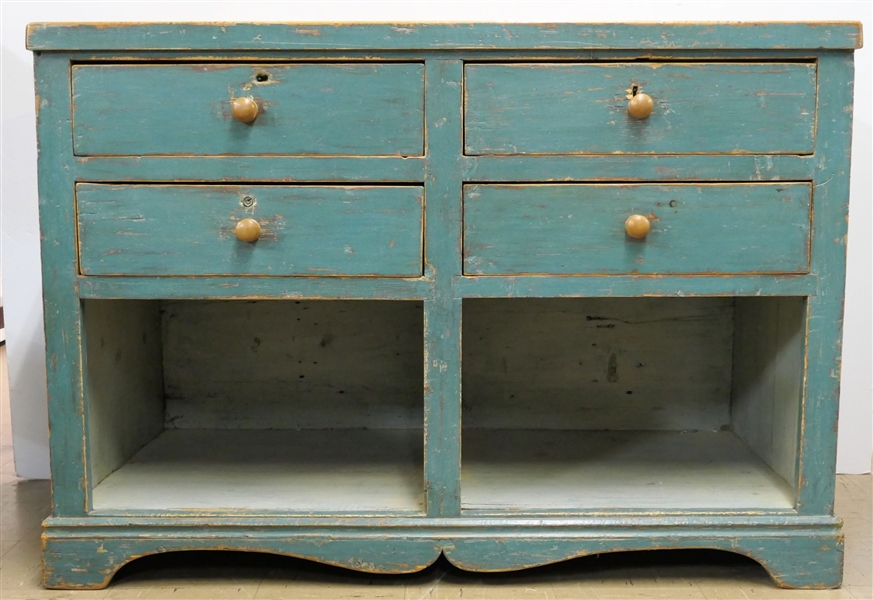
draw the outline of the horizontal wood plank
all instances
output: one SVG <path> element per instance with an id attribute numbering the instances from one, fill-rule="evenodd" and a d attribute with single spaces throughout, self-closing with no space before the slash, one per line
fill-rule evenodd
<path id="1" fill-rule="evenodd" d="M 793 155 L 657 155 L 519 156 L 499 156 L 459 157 L 464 181 L 531 182 L 562 181 L 797 181 L 814 179 L 816 166 L 814 157 Z M 79 182 L 194 182 L 213 181 L 232 182 L 255 181 L 294 182 L 390 182 L 415 183 L 425 181 L 425 159 L 418 157 L 312 157 L 270 156 L 222 157 L 220 161 L 212 157 L 187 156 L 183 157 L 77 157 L 71 166 Z"/>
<path id="2" fill-rule="evenodd" d="M 221 158 L 197 156 L 173 157 L 140 156 L 134 157 L 77 157 L 71 166 L 79 182 L 242 182 L 261 181 L 284 182 L 327 182 L 354 183 L 423 182 L 425 170 L 423 157 L 372 157 L 226 156 Z"/>
<path id="3" fill-rule="evenodd" d="M 96 298 L 119 299 L 131 298 L 150 299 L 295 299 L 423 299 L 432 296 L 433 282 L 425 279 L 328 277 L 195 277 L 169 277 L 79 276 L 76 283 L 80 298 Z"/>
<path id="4" fill-rule="evenodd" d="M 384 62 L 442 60 L 457 60 L 457 50 L 412 49 L 400 51 L 374 47 L 367 49 L 319 49 L 287 51 L 254 49 L 173 50 L 160 49 L 127 51 L 123 48 L 85 51 L 71 51 L 63 53 L 74 63 L 104 62 L 142 63 L 159 62 L 250 62 L 254 61 L 282 63 L 299 62 L 341 62 L 373 61 Z M 616 49 L 483 48 L 462 50 L 466 62 L 567 62 L 636 60 L 643 59 L 665 61 L 744 61 L 757 62 L 770 60 L 810 62 L 816 58 L 818 50 L 798 48 L 748 49 L 716 49 L 704 50 L 682 49 Z M 401 51 L 403 59 L 398 57 Z"/>
<path id="5" fill-rule="evenodd" d="M 152 49 L 195 50 L 257 49 L 264 50 L 352 49 L 372 48 L 376 39 L 380 47 L 394 49 L 466 49 L 489 48 L 594 49 L 629 48 L 652 49 L 769 49 L 792 48 L 824 49 L 857 48 L 861 46 L 861 25 L 857 22 L 760 22 L 738 23 L 690 22 L 672 24 L 648 23 L 512 24 L 482 23 L 409 24 L 243 23 L 117 23 L 112 24 L 90 23 L 31 23 L 27 31 L 27 48 L 33 50 L 96 50 L 111 49 L 148 50 Z"/>
<path id="6" fill-rule="evenodd" d="M 630 182 L 661 181 L 693 182 L 720 181 L 808 181 L 814 178 L 816 166 L 814 157 L 794 155 L 625 155 L 500 155 L 464 157 L 464 177 L 466 182 L 513 182 L 584 181 L 597 182 L 620 181 Z"/>
<path id="7" fill-rule="evenodd" d="M 685 535 L 710 528 L 736 532 L 747 532 L 751 529 L 760 529 L 762 533 L 810 534 L 814 531 L 826 531 L 840 535 L 841 520 L 833 515 L 799 515 L 795 511 L 782 509 L 773 511 L 666 514 L 660 511 L 602 511 L 559 515 L 545 520 L 538 516 L 478 515 L 471 513 L 463 517 L 422 517 L 404 516 L 380 518 L 380 523 L 388 525 L 400 536 L 408 536 L 416 531 L 438 533 L 442 536 L 477 534 L 478 528 L 489 527 L 495 535 L 507 535 L 516 531 L 537 534 L 564 529 L 567 536 L 596 538 L 627 535 L 626 530 L 635 530 L 643 534 L 666 535 Z M 329 535 L 372 524 L 372 517 L 356 515 L 340 515 L 290 516 L 278 514 L 236 515 L 231 518 L 199 513 L 169 516 L 131 512 L 122 516 L 97 511 L 86 517 L 48 517 L 44 522 L 50 538 L 75 539 L 86 531 L 89 535 L 110 537 L 123 536 L 126 531 L 152 526 L 165 528 L 168 537 L 200 537 L 209 532 L 228 536 L 244 538 L 251 536 L 251 528 L 259 528 L 266 536 L 287 536 L 286 527 L 296 527 L 303 534 L 319 531 Z"/>
<path id="8" fill-rule="evenodd" d="M 695 296 L 771 296 L 778 295 L 797 296 L 816 295 L 819 289 L 819 279 L 811 275 L 754 275 L 748 276 L 726 275 L 709 276 L 705 275 L 674 276 L 652 275 L 625 275 L 603 276 L 579 276 L 546 277 L 538 276 L 489 276 L 473 277 L 463 276 L 454 278 L 454 294 L 459 297 L 481 298 L 518 297 L 609 297 L 654 296 L 688 297 Z"/>

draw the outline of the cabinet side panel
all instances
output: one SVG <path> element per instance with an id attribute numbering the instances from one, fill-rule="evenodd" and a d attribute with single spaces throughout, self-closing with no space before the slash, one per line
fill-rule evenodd
<path id="1" fill-rule="evenodd" d="M 82 391 L 81 370 L 81 315 L 76 286 L 77 269 L 74 190 L 75 164 L 72 154 L 70 76 L 69 57 L 57 54 L 37 54 L 34 58 L 36 87 L 36 103 L 38 147 L 39 198 L 43 298 L 45 322 L 48 405 L 52 483 L 53 515 L 58 516 L 80 516 L 86 513 L 88 484 L 85 465 L 85 421 L 87 417 Z"/>
<path id="2" fill-rule="evenodd" d="M 773 407 L 772 400 L 775 383 L 774 365 L 771 359 L 775 352 L 776 344 L 776 305 L 769 299 L 739 298 L 736 303 L 735 326 L 733 352 L 733 380 L 731 414 L 731 424 L 733 431 L 762 457 L 769 455 L 772 448 L 770 432 L 773 424 Z"/>
<path id="3" fill-rule="evenodd" d="M 161 340 L 159 303 L 154 301 L 89 300 L 83 303 L 85 363 L 85 392 L 89 413 L 88 430 L 90 468 L 92 487 L 122 465 L 147 443 L 161 433 L 164 421 L 163 378 L 161 363 Z"/>
<path id="4" fill-rule="evenodd" d="M 736 306 L 733 360 L 733 379 L 731 425 L 734 431 L 778 474 L 793 485 L 796 472 L 799 420 L 803 375 L 805 299 L 801 297 L 774 297 L 770 298 L 738 298 Z"/>
<path id="5" fill-rule="evenodd" d="M 799 488 L 798 511 L 802 514 L 832 514 L 836 472 L 836 444 L 846 259 L 854 74 L 853 55 L 849 52 L 829 52 L 819 56 L 819 109 L 817 121 L 816 154 L 817 171 L 814 176 L 814 220 L 811 270 L 819 281 L 818 293 L 810 298 L 808 307 L 807 370 L 801 426 L 801 445 L 797 480 Z"/>
<path id="6" fill-rule="evenodd" d="M 774 424 L 771 457 L 767 462 L 780 475 L 793 486 L 796 476 L 799 439 L 798 440 L 804 376 L 804 362 L 806 327 L 806 298 L 802 297 L 776 298 L 779 306 L 777 318 L 777 337 L 779 345 L 774 359 L 776 366 L 773 412 Z"/>

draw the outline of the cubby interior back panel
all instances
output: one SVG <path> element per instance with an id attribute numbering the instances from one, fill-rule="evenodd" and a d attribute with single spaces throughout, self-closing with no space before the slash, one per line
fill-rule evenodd
<path id="1" fill-rule="evenodd" d="M 163 356 L 167 425 L 179 428 L 421 428 L 423 416 L 423 319 L 421 303 L 396 301 L 321 301 L 213 302 L 169 301 L 162 303 Z"/>
<path id="2" fill-rule="evenodd" d="M 734 298 L 570 298 L 566 299 L 465 299 L 463 309 L 463 428 L 638 430 L 718 430 L 730 427 L 732 345 L 734 328 Z"/>

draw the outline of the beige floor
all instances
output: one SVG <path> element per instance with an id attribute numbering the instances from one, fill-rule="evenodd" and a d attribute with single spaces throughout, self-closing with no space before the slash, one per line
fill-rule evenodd
<path id="1" fill-rule="evenodd" d="M 872 600 L 871 577 L 873 550 L 871 543 L 871 475 L 838 477 L 836 513 L 845 520 L 846 544 L 845 580 L 843 589 L 823 591 L 779 590 L 772 583 L 762 567 L 742 557 L 716 552 L 643 552 L 589 557 L 519 573 L 492 575 L 463 573 L 442 561 L 421 573 L 409 576 L 370 576 L 283 557 L 229 553 L 185 553 L 143 558 L 122 569 L 107 590 L 88 592 L 47 591 L 40 587 L 40 523 L 49 511 L 49 484 L 45 481 L 23 481 L 14 476 L 10 432 L 5 356 L 5 347 L 0 348 L 0 480 L 0 599 L 40 598 L 199 599 L 249 598 L 266 599 L 432 599 L 453 598 L 508 600 L 519 598 L 596 600 L 639 599 L 681 600 L 686 599 L 814 599 L 849 598 Z"/>

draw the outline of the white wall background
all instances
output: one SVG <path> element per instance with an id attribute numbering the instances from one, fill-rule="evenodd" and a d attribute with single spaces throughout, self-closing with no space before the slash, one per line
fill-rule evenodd
<path id="1" fill-rule="evenodd" d="M 0 255 L 6 319 L 15 462 L 17 474 L 27 478 L 45 478 L 49 476 L 48 460 L 44 342 L 41 299 L 36 163 L 36 149 L 32 59 L 25 47 L 25 25 L 33 21 L 406 21 L 602 22 L 641 21 L 725 21 L 862 20 L 866 34 L 871 37 L 871 2 L 809 2 L 659 2 L 585 1 L 559 2 L 543 0 L 478 2 L 474 0 L 461 1 L 343 2 L 324 0 L 315 2 L 78 2 L 45 2 L 3 3 L 0 7 L 2 51 L 2 141 L 2 186 L 0 190 Z M 870 472 L 873 440 L 871 414 L 873 355 L 871 351 L 871 296 L 871 253 L 871 82 L 870 45 L 856 54 L 856 93 L 848 257 L 838 460 L 838 471 L 846 473 Z"/>

